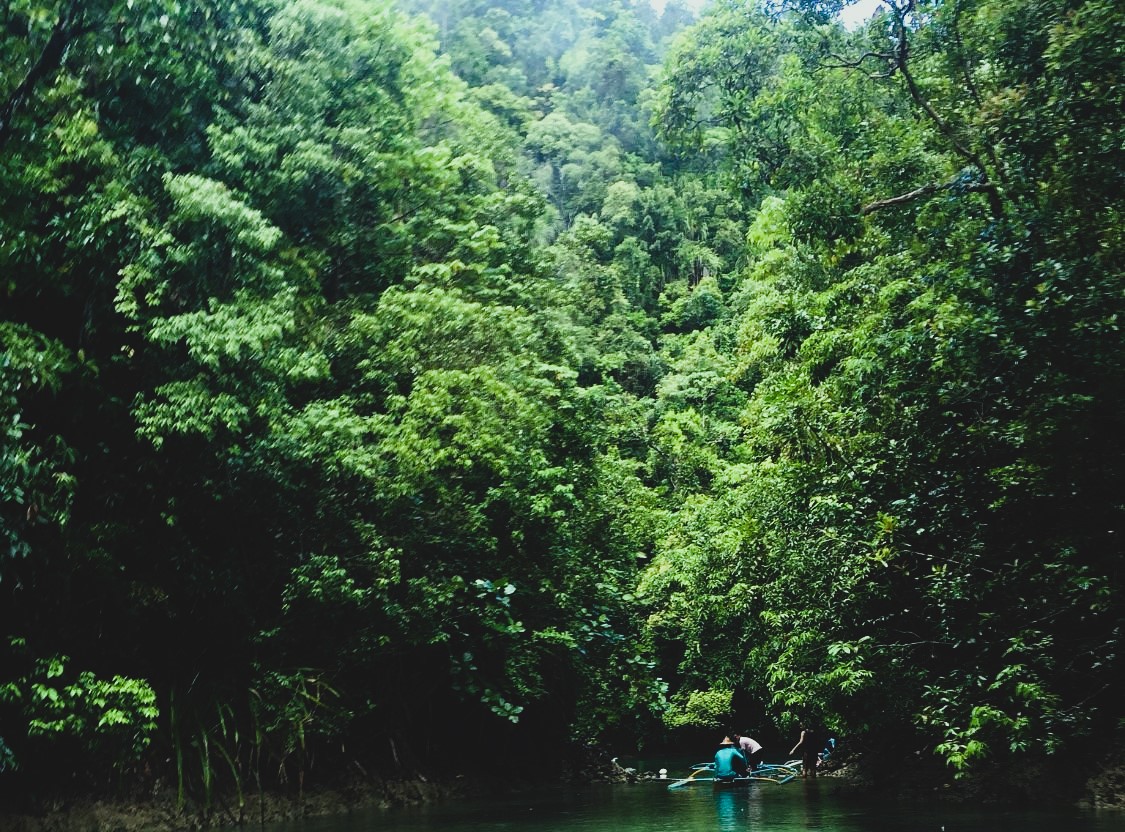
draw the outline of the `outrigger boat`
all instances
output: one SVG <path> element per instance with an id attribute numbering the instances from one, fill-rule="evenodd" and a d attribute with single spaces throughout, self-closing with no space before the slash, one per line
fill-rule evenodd
<path id="1" fill-rule="evenodd" d="M 760 763 L 747 775 L 723 780 L 714 776 L 714 763 L 701 763 L 692 765 L 692 774 L 668 785 L 669 790 L 679 789 L 696 783 L 710 783 L 716 788 L 724 788 L 745 785 L 755 782 L 771 782 L 777 784 L 784 784 L 795 778 L 800 772 L 801 760 L 793 760 L 783 763 Z"/>

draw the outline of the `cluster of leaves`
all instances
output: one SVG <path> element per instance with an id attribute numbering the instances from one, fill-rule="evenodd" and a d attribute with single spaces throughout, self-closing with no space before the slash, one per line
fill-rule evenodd
<path id="1" fill-rule="evenodd" d="M 128 774 L 139 764 L 151 741 L 159 714 L 155 693 L 147 681 L 116 676 L 110 679 L 99 679 L 93 672 L 67 673 L 68 656 L 53 656 L 46 659 L 35 659 L 27 675 L 7 681 L 0 687 L 0 702 L 10 706 L 27 726 L 29 738 L 47 738 L 54 753 L 94 752 L 108 755 L 116 774 Z M 11 648 L 19 654 L 28 646 L 19 639 L 11 639 Z M 8 764 L 16 763 L 15 755 L 5 748 Z"/>
<path id="2" fill-rule="evenodd" d="M 659 705 L 664 693 L 649 657 L 637 651 L 630 592 L 645 531 L 634 468 L 617 453 L 611 429 L 619 403 L 590 370 L 589 335 L 570 310 L 576 290 L 556 278 L 539 243 L 551 222 L 547 203 L 521 162 L 524 138 L 438 55 L 431 25 L 386 3 L 345 0 L 193 2 L 15 4 L 5 14 L 5 108 L 0 166 L 4 350 L 0 397 L 6 440 L 0 461 L 3 488 L 2 627 L 43 662 L 64 652 L 100 672 L 59 689 L 46 718 L 25 703 L 51 695 L 35 675 L 5 675 L 5 726 L 5 749 L 31 781 L 128 766 L 155 740 L 151 761 L 174 759 L 182 798 L 210 811 L 216 790 L 265 769 L 299 785 L 313 760 L 339 758 L 340 739 L 353 738 L 377 766 L 415 768 L 455 723 L 467 738 L 493 733 L 493 755 L 503 760 L 510 724 L 565 742 Z M 84 703 L 120 698 L 134 685 L 150 699 L 122 713 L 136 743 L 112 744 Z"/>
<path id="3" fill-rule="evenodd" d="M 693 353 L 731 384 L 742 400 L 702 396 L 681 410 L 680 424 L 695 424 L 687 492 L 641 584 L 652 605 L 650 636 L 695 689 L 742 687 L 768 703 L 780 725 L 801 714 L 857 736 L 879 732 L 932 748 L 962 774 L 986 756 L 1092 746 L 1115 725 L 1123 605 L 1120 580 L 1122 350 L 1120 136 L 1119 88 L 1103 86 L 1125 19 L 1103 3 L 1038 3 L 1032 19 L 1021 4 L 978 2 L 894 3 L 854 34 L 824 23 L 806 3 L 773 17 L 737 3 L 721 4 L 682 40 L 671 62 L 660 104 L 668 138 L 695 148 L 721 147 L 733 186 L 757 211 L 747 236 L 749 259 Z"/>

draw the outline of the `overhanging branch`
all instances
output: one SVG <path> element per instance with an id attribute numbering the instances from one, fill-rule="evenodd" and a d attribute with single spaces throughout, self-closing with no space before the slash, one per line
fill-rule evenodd
<path id="1" fill-rule="evenodd" d="M 930 183 L 904 194 L 875 201 L 861 207 L 860 214 L 865 215 L 887 208 L 899 206 L 942 191 L 948 191 L 984 193 L 991 195 L 995 195 L 996 187 L 989 183 L 967 183 L 960 177 L 954 180 L 943 183 Z"/>

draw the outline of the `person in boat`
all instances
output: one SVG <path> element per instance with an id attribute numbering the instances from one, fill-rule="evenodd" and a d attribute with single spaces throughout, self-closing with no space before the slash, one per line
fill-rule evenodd
<path id="1" fill-rule="evenodd" d="M 747 767 L 745 759 L 729 736 L 725 736 L 722 741 L 714 759 L 714 775 L 717 780 L 733 780 L 747 775 Z"/>
<path id="2" fill-rule="evenodd" d="M 802 721 L 800 727 L 801 731 L 799 740 L 790 752 L 790 757 L 800 751 L 802 762 L 802 778 L 811 777 L 815 778 L 820 752 L 823 746 L 819 733 L 806 722 Z"/>
<path id="3" fill-rule="evenodd" d="M 757 766 L 764 754 L 764 749 L 762 745 L 746 734 L 733 733 L 731 736 L 745 759 L 748 770 L 752 772 Z"/>

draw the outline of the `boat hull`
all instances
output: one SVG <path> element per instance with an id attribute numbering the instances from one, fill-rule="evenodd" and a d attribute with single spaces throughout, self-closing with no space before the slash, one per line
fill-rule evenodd
<path id="1" fill-rule="evenodd" d="M 758 765 L 751 774 L 730 779 L 696 776 L 702 774 L 713 774 L 713 766 L 709 763 L 696 764 L 691 775 L 668 785 L 668 790 L 677 790 L 693 784 L 711 783 L 715 789 L 734 788 L 757 782 L 767 782 L 782 784 L 789 782 L 797 775 L 800 761 L 787 762 L 789 763 L 775 764 L 766 763 Z"/>
<path id="2" fill-rule="evenodd" d="M 722 779 L 716 778 L 712 779 L 712 784 L 715 789 L 724 789 L 735 788 L 747 785 L 755 781 L 758 778 L 748 777 L 738 777 L 730 779 Z"/>

